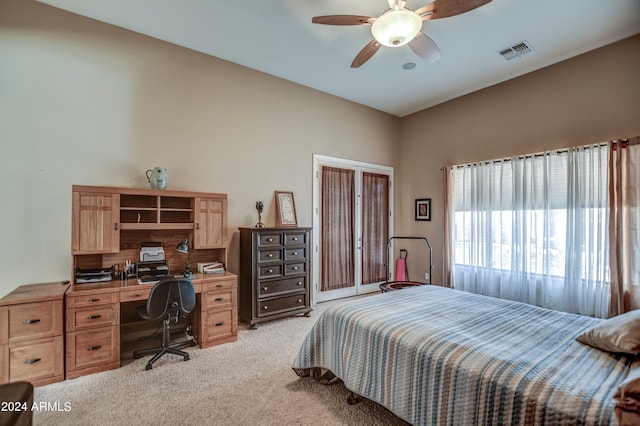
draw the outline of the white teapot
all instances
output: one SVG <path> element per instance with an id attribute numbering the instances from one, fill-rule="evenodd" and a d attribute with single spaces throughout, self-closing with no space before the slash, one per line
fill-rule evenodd
<path id="1" fill-rule="evenodd" d="M 167 185 L 168 179 L 167 173 L 165 167 L 155 167 L 146 171 L 146 175 L 147 179 L 150 184 L 152 189 L 165 189 Z"/>

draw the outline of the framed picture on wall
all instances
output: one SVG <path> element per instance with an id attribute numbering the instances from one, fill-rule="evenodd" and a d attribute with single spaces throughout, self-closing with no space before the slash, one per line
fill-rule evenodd
<path id="1" fill-rule="evenodd" d="M 415 199 L 415 221 L 431 221 L 431 199 L 430 198 L 426 199 Z"/>
<path id="2" fill-rule="evenodd" d="M 278 226 L 286 226 L 297 227 L 297 219 L 295 207 L 294 197 L 292 192 L 282 191 L 275 191 L 277 216 L 277 222 Z"/>

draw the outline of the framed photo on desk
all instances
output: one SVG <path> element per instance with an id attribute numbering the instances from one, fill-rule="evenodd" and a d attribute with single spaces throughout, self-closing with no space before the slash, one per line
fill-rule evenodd
<path id="1" fill-rule="evenodd" d="M 275 191 L 276 200 L 277 220 L 278 226 L 284 226 L 297 227 L 297 219 L 295 207 L 294 197 L 292 192 L 282 191 Z"/>

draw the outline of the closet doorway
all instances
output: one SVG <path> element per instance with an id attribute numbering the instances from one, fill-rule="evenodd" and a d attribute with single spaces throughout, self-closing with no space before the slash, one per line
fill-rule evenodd
<path id="1" fill-rule="evenodd" d="M 379 284 L 386 280 L 386 244 L 392 232 L 393 220 L 392 212 L 393 198 L 393 168 L 385 166 L 319 155 L 314 155 L 313 198 L 313 299 L 314 303 L 379 291 Z"/>

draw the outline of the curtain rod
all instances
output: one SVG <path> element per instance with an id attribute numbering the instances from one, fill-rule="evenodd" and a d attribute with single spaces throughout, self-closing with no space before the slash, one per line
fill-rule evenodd
<path id="1" fill-rule="evenodd" d="M 622 148 L 624 148 L 629 145 L 633 145 L 640 144 L 640 136 L 637 137 L 621 139 L 615 139 L 609 142 L 604 142 L 579 146 L 580 147 L 600 147 L 607 146 L 610 142 L 615 150 L 618 143 L 620 143 Z M 572 148 L 564 148 L 566 149 L 561 149 L 517 156 L 518 159 L 532 158 L 546 156 L 546 155 L 567 153 Z M 471 165 L 488 164 L 495 164 L 495 163 L 511 161 L 512 157 L 505 157 L 505 158 L 468 163 L 451 166 L 457 168 L 463 168 Z M 447 167 L 442 167 L 441 171 L 445 169 Z"/>

